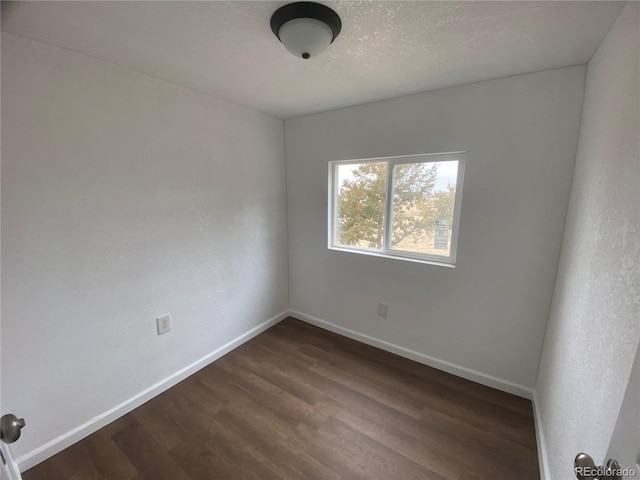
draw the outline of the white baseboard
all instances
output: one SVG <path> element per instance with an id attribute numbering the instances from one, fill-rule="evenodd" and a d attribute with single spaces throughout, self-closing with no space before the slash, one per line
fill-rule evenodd
<path id="1" fill-rule="evenodd" d="M 9 446 L 1 442 L 0 443 L 0 450 L 4 459 L 5 459 L 6 464 L 0 464 L 0 479 L 4 480 L 6 476 L 6 480 L 23 480 L 17 463 L 13 459 L 10 450 Z"/>
<path id="2" fill-rule="evenodd" d="M 31 451 L 19 457 L 15 461 L 20 471 L 25 471 L 84 438 L 133 410 L 154 397 L 167 390 L 217 359 L 251 339 L 282 320 L 289 315 L 289 311 L 285 311 L 262 323 L 207 355 L 156 383 L 148 388 L 86 422 Z M 19 480 L 20 477 L 14 479 L 10 477 L 10 480 Z"/>
<path id="3" fill-rule="evenodd" d="M 319 327 L 381 349 L 463 378 L 509 393 L 531 400 L 533 399 L 533 389 L 529 387 L 512 382 L 445 361 L 369 336 L 295 310 L 290 310 L 290 315 L 301 320 Z"/>
<path id="4" fill-rule="evenodd" d="M 533 400 L 534 418 L 536 438 L 538 457 L 539 461 L 540 475 L 540 480 L 551 480 L 550 470 L 549 468 L 547 450 L 543 428 L 541 412 L 539 406 L 537 391 L 534 389 Z"/>

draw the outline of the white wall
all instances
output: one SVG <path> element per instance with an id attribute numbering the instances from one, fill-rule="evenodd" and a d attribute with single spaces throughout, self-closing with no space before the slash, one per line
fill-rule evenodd
<path id="1" fill-rule="evenodd" d="M 623 467 L 635 468 L 636 475 L 640 474 L 640 355 L 640 347 L 636 352 L 629 380 L 619 414 L 616 423 L 613 438 L 609 446 L 606 458 L 614 458 L 618 460 Z"/>
<path id="2" fill-rule="evenodd" d="M 2 409 L 26 417 L 27 426 L 12 452 L 17 458 L 102 413 L 287 309 L 288 283 L 283 121 L 93 58 L 3 32 L 2 47 Z M 171 311 L 174 330 L 160 337 L 156 335 L 155 316 Z"/>
<path id="3" fill-rule="evenodd" d="M 461 86 L 294 119 L 285 121 L 289 228 L 290 306 L 295 310 L 409 350 L 529 388 L 534 385 L 553 287 L 577 145 L 585 70 L 584 65 Z M 327 250 L 327 162 L 332 160 L 466 150 L 467 156 L 456 269 Z M 376 317 L 376 304 L 379 300 L 389 303 L 389 319 Z"/>
<path id="4" fill-rule="evenodd" d="M 588 452 L 598 463 L 603 461 L 618 415 L 640 337 L 640 136 L 639 57 L 640 5 L 631 1 L 624 9 L 589 64 L 579 146 L 564 239 L 537 386 L 538 401 L 547 448 L 551 479 L 571 478 L 573 457 L 580 451 Z"/>

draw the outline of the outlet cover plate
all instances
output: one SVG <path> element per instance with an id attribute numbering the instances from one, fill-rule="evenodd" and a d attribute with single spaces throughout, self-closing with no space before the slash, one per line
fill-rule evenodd
<path id="1" fill-rule="evenodd" d="M 378 317 L 387 318 L 388 312 L 388 304 L 382 303 L 378 303 L 377 312 Z"/>
<path id="2" fill-rule="evenodd" d="M 157 326 L 157 335 L 161 335 L 170 331 L 171 329 L 171 316 L 170 314 L 166 314 L 156 318 Z"/>

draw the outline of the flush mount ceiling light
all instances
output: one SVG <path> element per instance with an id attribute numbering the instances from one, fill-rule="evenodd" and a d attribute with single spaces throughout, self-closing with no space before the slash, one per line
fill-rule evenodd
<path id="1" fill-rule="evenodd" d="M 290 53 L 300 58 L 307 59 L 315 57 L 328 48 L 341 31 L 341 21 L 337 13 L 327 6 L 312 2 L 297 2 L 285 5 L 277 10 L 272 16 L 270 22 L 272 31 Z"/>

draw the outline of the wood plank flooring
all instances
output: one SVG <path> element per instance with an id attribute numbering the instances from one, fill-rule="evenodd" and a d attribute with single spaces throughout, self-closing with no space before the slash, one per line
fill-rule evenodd
<path id="1" fill-rule="evenodd" d="M 23 474 L 25 480 L 53 479 L 58 480 L 213 480 L 304 479 L 337 480 L 379 479 L 516 480 L 539 479 L 532 409 L 529 401 L 459 378 L 295 320 L 288 318 L 139 408 Z"/>

